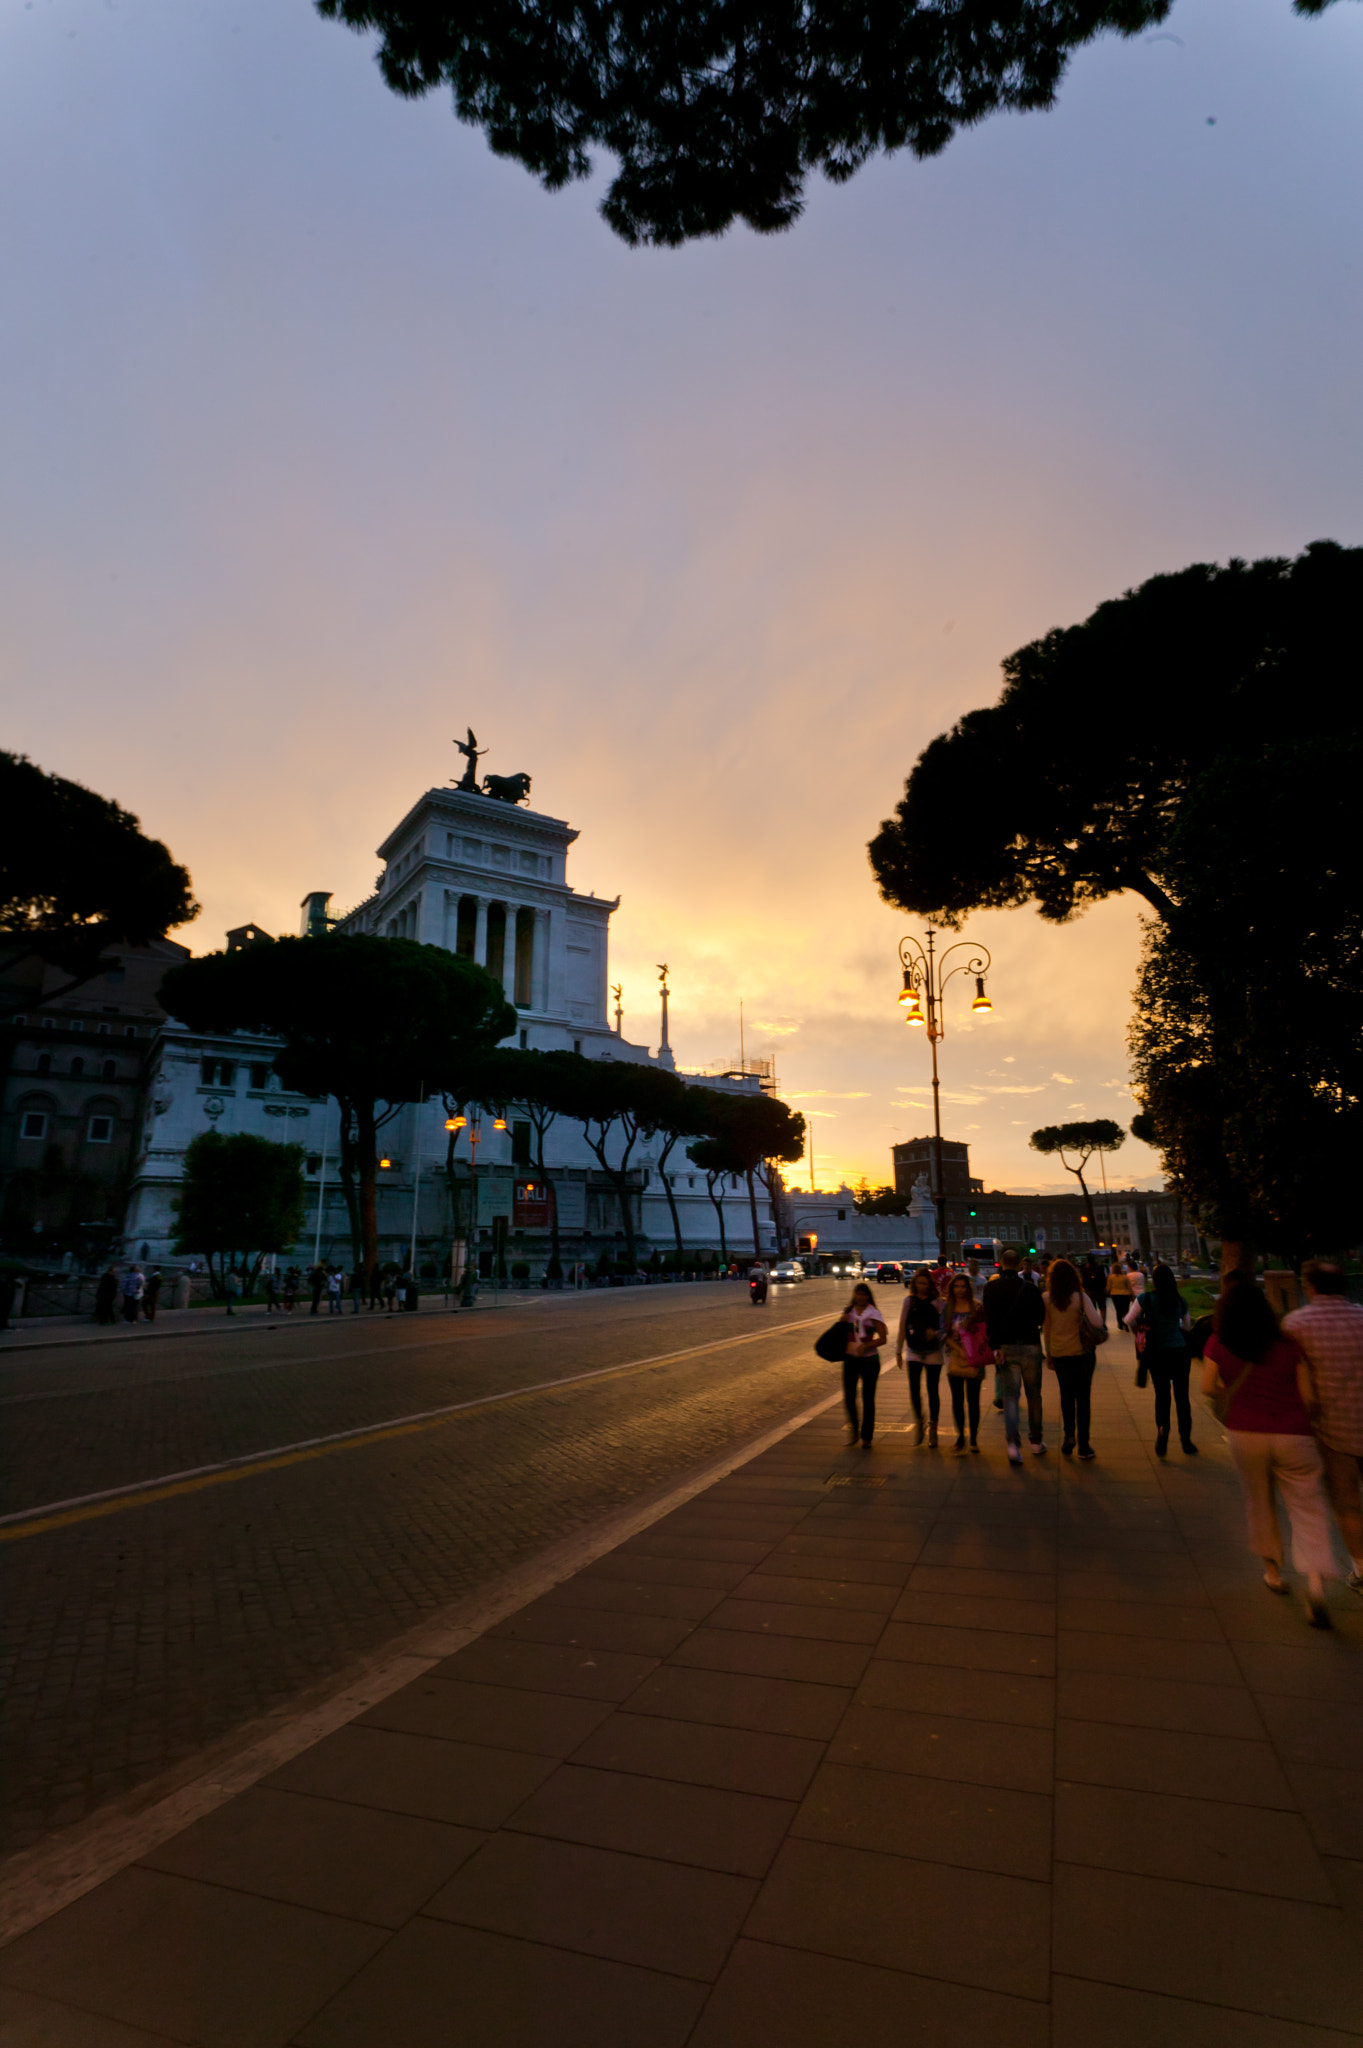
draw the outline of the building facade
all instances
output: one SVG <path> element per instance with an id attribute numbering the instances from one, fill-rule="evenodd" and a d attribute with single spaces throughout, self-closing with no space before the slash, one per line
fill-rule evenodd
<path id="1" fill-rule="evenodd" d="M 666 990 L 661 993 L 657 1047 L 628 1040 L 608 1017 L 609 921 L 620 900 L 575 892 L 567 878 L 568 849 L 579 835 L 565 822 L 474 791 L 448 788 L 426 791 L 377 851 L 384 864 L 372 895 L 349 911 L 333 915 L 327 891 L 312 891 L 302 901 L 302 930 L 401 936 L 466 955 L 500 981 L 519 1016 L 508 1045 L 677 1069 L 668 1039 Z M 188 1144 L 203 1130 L 245 1131 L 303 1146 L 309 1200 L 308 1230 L 293 1256 L 350 1259 L 350 1217 L 337 1173 L 340 1136 L 337 1104 L 284 1091 L 273 1071 L 274 1041 L 245 1034 L 195 1035 L 171 1019 L 156 1033 L 135 1156 L 125 1238 L 130 1253 L 165 1261 L 175 1244 L 175 1200 Z M 476 1253 L 485 1270 L 500 1242 L 510 1259 L 543 1260 L 550 1238 L 548 1203 L 531 1170 L 530 1129 L 512 1119 L 502 1133 L 484 1118 L 474 1162 L 467 1128 L 449 1138 L 443 1099 L 399 1107 L 382 1128 L 379 1191 L 380 1256 L 401 1263 L 415 1245 L 419 1262 L 444 1268 L 476 1205 Z M 584 1256 L 625 1237 L 618 1193 L 592 1154 L 579 1126 L 560 1119 L 549 1128 L 545 1163 L 554 1191 L 565 1258 Z M 733 1180 L 722 1189 L 723 1228 L 705 1177 L 676 1146 L 667 1164 L 684 1246 L 753 1254 L 753 1223 L 746 1185 Z M 675 1236 L 660 1155 L 661 1139 L 639 1145 L 630 1163 L 635 1228 L 646 1248 L 673 1249 Z M 774 1080 L 754 1069 L 679 1076 L 710 1088 L 754 1093 Z M 780 1225 L 766 1190 L 759 1185 L 757 1242 L 766 1256 L 778 1248 Z M 248 925 L 230 936 L 244 943 L 263 934 Z"/>

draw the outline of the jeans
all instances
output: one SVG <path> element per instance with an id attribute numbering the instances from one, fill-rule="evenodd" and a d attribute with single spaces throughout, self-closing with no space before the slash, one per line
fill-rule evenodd
<path id="1" fill-rule="evenodd" d="M 1143 1356 L 1154 1391 L 1156 1429 L 1167 1434 L 1171 1417 L 1171 1394 L 1177 1414 L 1180 1441 L 1189 1441 L 1192 1434 L 1192 1416 L 1189 1397 L 1190 1359 L 1185 1347 L 1148 1346 Z"/>
<path id="2" fill-rule="evenodd" d="M 1026 1390 L 1029 1440 L 1039 1444 L 1043 1433 L 1042 1354 L 1040 1344 L 1003 1344 L 996 1349 L 996 1394 L 1002 1401 L 1006 1438 L 1011 1445 L 1021 1443 L 1019 1398 L 1024 1385 Z"/>
<path id="3" fill-rule="evenodd" d="M 1077 1440 L 1081 1449 L 1089 1448 L 1090 1430 L 1090 1400 L 1095 1361 L 1090 1354 L 1054 1357 L 1052 1362 L 1059 1386 L 1064 1434 L 1066 1441 Z"/>
<path id="4" fill-rule="evenodd" d="M 965 1435 L 967 1411 L 969 1418 L 969 1439 L 972 1444 L 976 1441 L 980 1416 L 980 1395 L 982 1376 L 969 1378 L 956 1374 L 949 1374 L 951 1404 L 958 1435 Z"/>
<path id="5" fill-rule="evenodd" d="M 869 1444 L 874 1436 L 876 1405 L 876 1389 L 881 1367 L 880 1357 L 878 1353 L 865 1357 L 847 1356 L 843 1362 L 844 1401 L 849 1422 L 854 1431 L 858 1431 L 863 1442 Z M 859 1380 L 862 1388 L 862 1410 L 859 1424 L 857 1406 L 857 1388 Z"/>
<path id="6" fill-rule="evenodd" d="M 328 1307 L 329 1313 L 338 1314 L 343 1312 L 343 1302 L 339 1293 L 328 1293 Z"/>
<path id="7" fill-rule="evenodd" d="M 934 1424 L 938 1421 L 940 1410 L 940 1378 L 943 1363 L 939 1354 L 935 1359 L 920 1360 L 909 1354 L 907 1364 L 911 1405 L 916 1421 L 921 1425 L 923 1418 L 921 1393 L 922 1381 L 926 1375 L 929 1420 Z"/>

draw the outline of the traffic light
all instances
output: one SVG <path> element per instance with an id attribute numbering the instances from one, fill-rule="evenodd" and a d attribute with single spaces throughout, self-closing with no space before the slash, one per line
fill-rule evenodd
<path id="1" fill-rule="evenodd" d="M 977 1211 L 974 1207 L 968 1210 L 969 1219 L 974 1220 L 977 1216 Z"/>
<path id="2" fill-rule="evenodd" d="M 1029 1244 L 1027 1248 L 1027 1257 L 1035 1257 L 1037 1253 L 1037 1248 L 1035 1244 Z"/>

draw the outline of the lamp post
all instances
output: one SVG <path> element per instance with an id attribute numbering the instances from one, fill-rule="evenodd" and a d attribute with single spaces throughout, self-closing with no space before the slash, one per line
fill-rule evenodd
<path id="1" fill-rule="evenodd" d="M 898 951 L 904 978 L 898 1000 L 906 1013 L 906 1025 L 926 1029 L 931 1048 L 935 1171 L 934 1204 L 936 1210 L 939 1259 L 946 1264 L 946 1214 L 940 1109 L 940 1090 L 937 1047 L 944 1034 L 943 993 L 947 982 L 958 972 L 975 977 L 976 993 L 971 1005 L 973 1015 L 986 1016 L 993 1010 L 984 983 L 992 963 L 988 950 L 969 940 L 959 941 L 938 954 L 935 946 L 936 928 L 928 927 L 925 943 L 913 937 L 902 938 Z M 949 968 L 946 963 L 957 950 L 968 956 Z"/>
<path id="2" fill-rule="evenodd" d="M 470 1120 L 460 1111 L 446 1119 L 445 1127 L 456 1144 L 459 1131 L 467 1130 L 471 1159 L 470 1183 L 471 1187 L 470 1205 L 471 1213 L 468 1229 L 464 1269 L 460 1284 L 460 1299 L 463 1306 L 471 1307 L 476 1295 L 477 1207 L 476 1153 L 481 1137 L 480 1119 L 476 1113 Z"/>

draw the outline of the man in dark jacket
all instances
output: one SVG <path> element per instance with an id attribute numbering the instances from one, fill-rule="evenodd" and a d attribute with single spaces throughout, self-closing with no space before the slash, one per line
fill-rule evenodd
<path id="1" fill-rule="evenodd" d="M 996 1356 L 996 1390 L 1002 1400 L 1009 1460 L 1021 1464 L 1020 1395 L 1025 1386 L 1032 1455 L 1043 1455 L 1047 1449 L 1042 1436 L 1042 1357 L 1040 1334 L 1045 1312 L 1041 1290 L 1021 1277 L 1017 1252 L 1006 1248 L 1001 1255 L 1001 1272 L 985 1286 L 983 1301 L 988 1341 Z"/>

